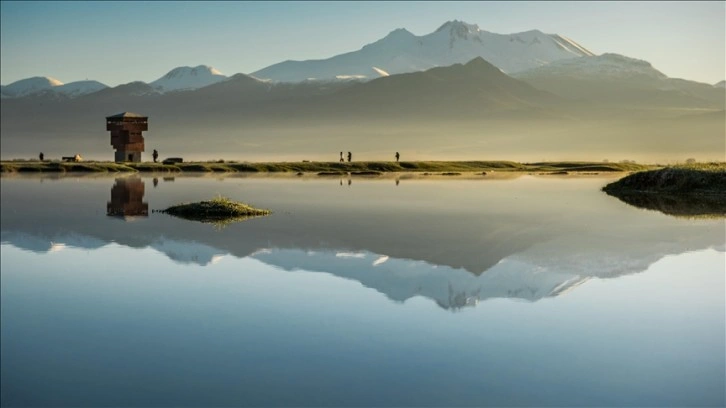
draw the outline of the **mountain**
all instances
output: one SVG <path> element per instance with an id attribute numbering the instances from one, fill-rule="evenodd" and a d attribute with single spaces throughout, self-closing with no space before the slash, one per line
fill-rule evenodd
<path id="1" fill-rule="evenodd" d="M 721 88 L 726 88 L 726 80 L 723 80 L 713 85 L 714 87 Z"/>
<path id="2" fill-rule="evenodd" d="M 165 75 L 149 84 L 140 81 L 136 81 L 114 87 L 115 91 L 107 93 L 117 95 L 121 93 L 127 93 L 131 95 L 154 94 L 176 91 L 191 90 L 197 89 L 229 79 L 211 66 L 201 65 L 196 67 L 179 67 L 171 70 Z M 16 98 L 40 95 L 51 99 L 74 98 L 111 88 L 100 82 L 92 80 L 78 81 L 66 84 L 56 79 L 49 77 L 33 77 L 12 83 L 6 86 L 2 86 L 0 94 L 3 99 Z"/>
<path id="3" fill-rule="evenodd" d="M 3 98 L 20 98 L 30 96 L 36 96 L 40 94 L 53 98 L 57 98 L 59 96 L 72 98 L 91 93 L 107 88 L 105 84 L 92 80 L 78 81 L 65 84 L 55 78 L 47 77 L 33 77 L 14 82 L 6 86 L 2 86 L 1 93 Z"/>
<path id="4" fill-rule="evenodd" d="M 578 79 L 639 80 L 658 80 L 667 79 L 666 75 L 655 69 L 649 62 L 612 53 L 607 53 L 599 56 L 589 56 L 581 58 L 556 61 L 549 64 L 534 68 L 514 75 L 515 77 L 524 78 L 540 75 L 557 76 Z"/>
<path id="5" fill-rule="evenodd" d="M 575 75 L 548 75 L 512 78 L 480 57 L 463 64 L 432 68 L 426 71 L 391 75 L 368 81 L 306 81 L 293 83 L 265 81 L 242 73 L 196 90 L 165 93 L 140 81 L 72 98 L 51 98 L 40 92 L 33 97 L 5 99 L 0 106 L 2 138 L 0 144 L 3 158 L 36 157 L 39 149 L 48 157 L 80 153 L 87 158 L 108 159 L 111 152 L 103 125 L 106 115 L 132 110 L 151 117 L 147 146 L 190 160 L 208 160 L 212 158 L 255 160 L 320 160 L 335 159 L 340 150 L 353 151 L 357 160 L 376 160 L 402 150 L 410 160 L 604 160 L 643 160 L 648 162 L 696 157 L 700 160 L 716 160 L 723 147 L 723 90 L 704 84 L 668 78 L 642 61 L 614 58 L 637 74 L 628 75 L 603 63 L 592 63 L 607 56 L 576 58 L 611 74 L 585 78 Z"/>
<path id="6" fill-rule="evenodd" d="M 365 78 L 370 79 L 388 75 L 420 71 L 435 67 L 467 62 L 477 57 L 482 57 L 506 73 L 518 72 L 560 60 L 595 55 L 572 40 L 556 34 L 545 34 L 537 30 L 506 35 L 493 33 L 482 30 L 476 25 L 454 20 L 444 24 L 434 32 L 423 36 L 417 36 L 404 29 L 396 29 L 383 38 L 356 51 L 335 56 L 324 60 L 286 61 L 262 69 L 253 73 L 255 77 L 280 81 L 298 82 L 308 79 Z"/>
<path id="7" fill-rule="evenodd" d="M 20 80 L 12 83 L 6 86 L 3 86 L 1 92 L 4 97 L 21 97 L 44 91 L 51 90 L 55 87 L 63 85 L 63 83 L 55 78 L 47 77 L 32 77 L 26 79 Z"/>
<path id="8" fill-rule="evenodd" d="M 544 66 L 513 74 L 517 78 L 527 82 L 533 86 L 567 98 L 590 101 L 600 105 L 654 107 L 701 108 L 724 109 L 724 93 L 710 85 L 687 80 L 670 78 L 645 61 L 616 54 L 609 53 L 598 56 L 587 56 L 580 58 L 556 61 Z"/>
<path id="9" fill-rule="evenodd" d="M 226 80 L 228 77 L 212 67 L 204 65 L 200 65 L 195 67 L 189 67 L 187 66 L 175 68 L 162 77 L 150 83 L 153 88 L 162 92 L 189 90 L 197 89 Z"/>
<path id="10" fill-rule="evenodd" d="M 405 115 L 451 118 L 478 116 L 490 116 L 506 112 L 530 114 L 534 111 L 545 112 L 562 103 L 561 99 L 549 93 L 537 89 L 526 83 L 504 74 L 501 70 L 480 57 L 476 57 L 467 63 L 429 69 L 425 71 L 386 76 L 368 82 L 355 84 L 338 92 L 317 106 L 321 115 L 325 112 L 342 115 L 370 113 L 385 117 L 401 117 Z M 303 109 L 310 109 L 313 105 L 309 104 Z"/>
<path id="11" fill-rule="evenodd" d="M 72 98 L 92 93 L 108 88 L 108 86 L 100 82 L 92 80 L 87 80 L 83 81 L 79 81 L 73 82 L 55 87 L 53 90 L 64 95 Z"/>
<path id="12" fill-rule="evenodd" d="M 158 95 L 162 93 L 158 90 L 153 88 L 152 86 L 141 81 L 137 81 L 120 85 L 114 87 L 107 87 L 96 92 L 84 96 L 81 100 L 109 99 L 133 96 L 139 96 Z"/>

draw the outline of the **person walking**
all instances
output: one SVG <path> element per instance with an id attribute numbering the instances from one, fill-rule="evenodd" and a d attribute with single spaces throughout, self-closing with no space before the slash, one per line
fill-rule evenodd
<path id="1" fill-rule="evenodd" d="M 152 155 L 152 156 L 154 163 L 156 163 L 159 155 L 157 150 L 155 149 L 154 148 Z"/>
<path id="2" fill-rule="evenodd" d="M 344 162 L 343 152 L 341 150 L 340 155 L 340 161 L 341 163 Z"/>
<path id="3" fill-rule="evenodd" d="M 396 162 L 399 162 L 400 155 L 399 152 L 396 152 L 395 154 Z"/>
<path id="4" fill-rule="evenodd" d="M 348 163 L 349 162 L 353 161 L 352 160 L 352 153 L 349 151 L 347 154 Z"/>

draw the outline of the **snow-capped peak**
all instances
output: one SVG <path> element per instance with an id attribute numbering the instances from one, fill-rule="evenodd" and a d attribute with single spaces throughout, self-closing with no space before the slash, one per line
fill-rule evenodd
<path id="1" fill-rule="evenodd" d="M 375 67 L 391 75 L 410 72 L 423 71 L 434 67 L 465 63 L 477 57 L 481 57 L 504 72 L 510 74 L 549 64 L 555 61 L 593 55 L 589 50 L 564 36 L 543 33 L 537 30 L 511 34 L 499 34 L 480 29 L 478 25 L 455 20 L 445 23 L 432 33 L 420 36 L 414 35 L 404 29 L 396 29 L 378 41 L 365 45 L 361 49 L 321 60 L 289 61 L 278 63 L 253 73 L 256 77 L 285 82 L 303 81 L 307 78 L 330 80 L 342 75 L 364 75 L 368 78 L 374 78 L 380 75 L 371 75 L 370 67 Z"/>
<path id="2" fill-rule="evenodd" d="M 397 28 L 389 33 L 386 37 L 386 38 L 399 37 L 413 37 L 415 36 L 411 32 L 404 28 Z"/>
<path id="3" fill-rule="evenodd" d="M 175 68 L 160 78 L 150 83 L 153 88 L 163 92 L 171 91 L 190 90 L 201 88 L 227 79 L 228 77 L 224 75 L 219 71 L 211 66 L 204 65 L 200 65 L 195 67 L 184 66 Z"/>
<path id="4" fill-rule="evenodd" d="M 77 81 L 65 84 L 57 79 L 50 77 L 34 77 L 23 79 L 2 87 L 2 98 L 19 98 L 45 92 L 49 92 L 50 95 L 57 94 L 72 98 L 91 93 L 107 88 L 105 84 L 92 80 Z"/>
<path id="5" fill-rule="evenodd" d="M 2 92 L 5 95 L 11 97 L 21 97 L 48 90 L 64 85 L 61 81 L 51 77 L 32 77 L 30 78 L 20 80 L 3 87 Z"/>
<path id="6" fill-rule="evenodd" d="M 478 25 L 474 24 L 470 24 L 462 21 L 456 20 L 448 21 L 438 28 L 435 32 L 448 31 L 451 35 L 455 35 L 459 37 L 465 36 L 467 34 L 477 34 L 481 31 Z"/>

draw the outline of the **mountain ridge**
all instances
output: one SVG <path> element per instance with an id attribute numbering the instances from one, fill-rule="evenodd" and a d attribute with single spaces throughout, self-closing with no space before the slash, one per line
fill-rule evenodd
<path id="1" fill-rule="evenodd" d="M 402 28 L 393 30 L 380 40 L 364 45 L 361 49 L 318 60 L 286 61 L 266 67 L 252 73 L 256 77 L 285 82 L 297 82 L 308 79 L 330 79 L 341 75 L 374 78 L 378 76 L 373 66 L 391 74 L 396 74 L 420 71 L 438 66 L 447 66 L 457 63 L 463 63 L 480 56 L 507 73 L 520 71 L 561 59 L 595 55 L 584 47 L 562 36 L 545 34 L 538 30 L 509 34 L 497 34 L 482 30 L 476 25 L 454 20 L 445 23 L 433 32 L 422 36 L 417 36 Z"/>

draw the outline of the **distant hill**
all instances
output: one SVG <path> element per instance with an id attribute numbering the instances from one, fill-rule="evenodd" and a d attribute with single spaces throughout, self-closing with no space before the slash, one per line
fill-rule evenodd
<path id="1" fill-rule="evenodd" d="M 387 76 L 368 82 L 355 84 L 336 93 L 317 105 L 307 105 L 305 109 L 317 108 L 317 115 L 332 114 L 339 116 L 357 116 L 374 114 L 378 117 L 420 116 L 424 114 L 429 117 L 450 118 L 495 116 L 514 113 L 529 114 L 535 111 L 547 111 L 562 103 L 562 99 L 550 93 L 535 88 L 526 83 L 507 76 L 498 68 L 478 56 L 465 64 L 433 68 L 426 71 Z"/>
<path id="2" fill-rule="evenodd" d="M 648 62 L 615 54 L 604 54 L 599 56 L 591 56 L 554 62 L 548 65 L 518 73 L 513 76 L 536 87 L 570 99 L 584 100 L 600 105 L 652 107 L 705 108 L 724 109 L 724 96 L 722 91 L 710 85 L 686 80 L 669 78 L 655 68 Z"/>
<path id="3" fill-rule="evenodd" d="M 82 81 L 78 81 L 65 84 L 55 78 L 47 77 L 33 77 L 14 82 L 6 86 L 0 87 L 0 93 L 3 99 L 10 98 L 19 98 L 33 96 L 41 94 L 51 98 L 75 97 L 96 92 L 108 87 L 97 81 L 88 80 Z"/>
<path id="4" fill-rule="evenodd" d="M 155 94 L 169 92 L 195 90 L 225 80 L 229 78 L 212 67 L 204 65 L 194 67 L 176 67 L 160 78 L 148 84 L 141 81 L 136 81 L 116 87 L 105 95 L 117 95 L 125 92 L 132 93 Z M 78 81 L 65 84 L 57 79 L 49 77 L 33 77 L 14 82 L 6 86 L 0 87 L 0 96 L 4 99 L 44 96 L 48 98 L 74 98 L 99 92 L 109 88 L 108 86 L 100 82 L 93 80 Z"/>

